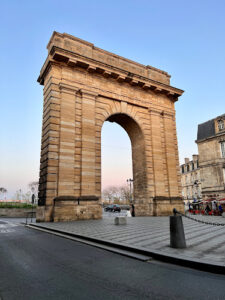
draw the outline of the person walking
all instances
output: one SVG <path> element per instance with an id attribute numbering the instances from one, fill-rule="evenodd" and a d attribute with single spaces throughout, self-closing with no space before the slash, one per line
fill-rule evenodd
<path id="1" fill-rule="evenodd" d="M 135 208 L 133 204 L 132 203 L 131 210 L 131 216 L 134 217 L 135 217 Z"/>
<path id="2" fill-rule="evenodd" d="M 213 201 L 212 204 L 212 208 L 213 214 L 215 214 L 217 209 L 217 206 L 216 201 Z"/>
<path id="3" fill-rule="evenodd" d="M 221 203 L 218 208 L 219 210 L 219 214 L 222 215 L 223 213 L 223 209 Z"/>
<path id="4" fill-rule="evenodd" d="M 205 209 L 205 214 L 208 215 L 211 210 L 208 204 L 207 205 Z"/>

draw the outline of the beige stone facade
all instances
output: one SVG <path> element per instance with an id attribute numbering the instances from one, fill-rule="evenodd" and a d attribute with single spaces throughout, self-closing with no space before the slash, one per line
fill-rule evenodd
<path id="1" fill-rule="evenodd" d="M 181 180 L 182 192 L 182 196 L 185 203 L 189 202 L 188 201 L 196 199 L 197 200 L 202 200 L 201 187 L 201 180 L 199 164 L 199 159 L 198 155 L 193 155 L 191 160 L 190 162 L 189 158 L 185 158 L 185 164 L 180 165 Z"/>
<path id="2" fill-rule="evenodd" d="M 37 221 L 52 221 L 101 218 L 102 209 L 101 204 L 101 131 L 104 121 L 116 122 L 124 128 L 131 139 L 134 187 L 134 201 L 137 215 L 169 215 L 175 206 L 179 209 L 183 208 L 181 197 L 180 175 L 179 168 L 174 103 L 184 91 L 170 86 L 170 76 L 165 72 L 149 66 L 142 65 L 98 48 L 92 44 L 69 35 L 54 32 L 47 46 L 48 56 L 41 70 L 38 80 L 44 87 L 44 99 L 39 194 L 39 205 L 37 211 Z"/>
<path id="3" fill-rule="evenodd" d="M 221 115 L 221 116 L 198 125 L 198 136 L 196 142 L 198 146 L 199 157 L 199 161 L 200 173 L 202 185 L 202 193 L 203 199 L 215 198 L 218 200 L 225 197 L 225 115 Z"/>

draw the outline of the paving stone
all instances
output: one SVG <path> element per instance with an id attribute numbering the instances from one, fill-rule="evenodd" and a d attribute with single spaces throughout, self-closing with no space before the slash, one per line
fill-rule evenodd
<path id="1" fill-rule="evenodd" d="M 64 231 L 89 237 L 93 237 L 98 239 L 111 241 L 128 245 L 139 248 L 140 247 L 150 251 L 157 250 L 169 255 L 173 255 L 185 258 L 190 260 L 195 259 L 205 262 L 224 265 L 225 263 L 225 226 L 218 226 L 202 224 L 185 218 L 183 218 L 184 227 L 187 245 L 187 249 L 174 249 L 169 247 L 170 236 L 169 233 L 169 217 L 137 217 L 135 218 L 127 218 L 127 224 L 123 226 L 115 226 L 113 222 L 113 218 L 107 218 L 99 220 L 66 222 L 50 223 L 37 223 L 36 225 Z M 222 217 L 218 217 L 200 216 L 199 219 L 209 222 L 213 222 L 224 223 Z M 198 215 L 194 217 L 198 220 Z"/>

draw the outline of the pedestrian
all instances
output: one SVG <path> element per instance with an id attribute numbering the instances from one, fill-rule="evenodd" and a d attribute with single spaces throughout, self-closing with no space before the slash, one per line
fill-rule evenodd
<path id="1" fill-rule="evenodd" d="M 126 215 L 127 217 L 131 217 L 131 213 L 130 210 L 128 210 Z"/>
<path id="2" fill-rule="evenodd" d="M 135 217 L 135 208 L 133 204 L 132 203 L 131 210 L 131 216 L 134 217 Z"/>
<path id="3" fill-rule="evenodd" d="M 205 214 L 208 215 L 211 210 L 208 204 L 207 205 L 205 209 Z"/>
<path id="4" fill-rule="evenodd" d="M 221 205 L 221 203 L 218 208 L 219 208 L 219 214 L 222 215 L 223 213 L 223 209 Z"/>
<path id="5" fill-rule="evenodd" d="M 212 204 L 212 209 L 214 215 L 217 209 L 217 206 L 216 201 L 213 201 Z"/>
<path id="6" fill-rule="evenodd" d="M 188 205 L 188 209 L 190 212 L 190 208 L 191 204 L 189 200 L 188 200 L 187 205 Z"/>

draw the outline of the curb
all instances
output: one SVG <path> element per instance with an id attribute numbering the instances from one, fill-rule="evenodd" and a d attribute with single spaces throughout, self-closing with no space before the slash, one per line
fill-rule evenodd
<path id="1" fill-rule="evenodd" d="M 64 235 L 64 237 L 69 236 L 67 237 L 72 237 L 85 241 L 93 243 L 93 246 L 98 246 L 96 244 L 102 245 L 107 247 L 109 251 L 121 253 L 117 251 L 113 251 L 113 248 L 120 249 L 120 250 L 140 255 L 158 260 L 166 263 L 170 263 L 190 268 L 202 271 L 218 274 L 225 274 L 225 266 L 217 264 L 210 264 L 206 262 L 202 262 L 194 259 L 192 260 L 187 259 L 180 256 L 167 255 L 161 251 L 149 250 L 140 247 L 136 247 L 130 246 L 126 244 L 120 243 L 119 242 L 115 243 L 111 241 L 103 240 L 82 235 L 68 232 L 56 229 L 49 228 L 44 226 L 40 226 L 33 224 L 28 224 L 27 227 L 41 230 L 42 228 L 50 233 L 55 233 Z M 128 255 L 120 253 L 127 256 L 132 256 Z M 135 254 L 134 257 L 135 259 Z"/>

